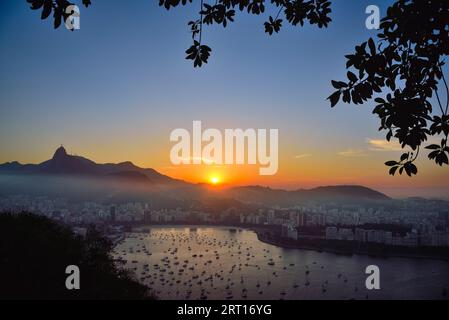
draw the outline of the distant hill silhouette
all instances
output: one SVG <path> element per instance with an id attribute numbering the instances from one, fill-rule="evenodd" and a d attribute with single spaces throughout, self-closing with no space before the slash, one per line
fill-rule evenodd
<path id="1" fill-rule="evenodd" d="M 94 177 L 98 178 L 101 177 L 131 182 L 133 181 L 142 183 L 163 184 L 176 184 L 183 183 L 183 181 L 174 179 L 164 175 L 151 168 L 141 168 L 135 165 L 131 162 L 124 162 L 116 164 L 109 163 L 103 164 L 99 164 L 86 158 L 79 156 L 69 155 L 62 145 L 55 152 L 52 158 L 39 164 L 27 164 L 23 165 L 17 162 L 9 162 L 4 164 L 0 164 L 0 174 L 29 174 L 52 175 L 72 175 Z"/>
<path id="2" fill-rule="evenodd" d="M 258 203 L 269 205 L 294 205 L 300 202 L 307 201 L 347 201 L 351 202 L 368 201 L 389 200 L 390 198 L 384 194 L 369 188 L 363 186 L 351 185 L 343 185 L 341 186 L 326 186 L 309 189 L 303 189 L 292 191 L 281 190 L 258 186 L 252 186 L 238 187 L 230 189 L 228 195 L 234 199 L 247 202 Z"/>
<path id="3" fill-rule="evenodd" d="M 242 207 L 243 203 L 250 204 L 260 204 L 264 206 L 293 206 L 305 201 L 333 201 L 352 202 L 387 200 L 391 198 L 381 193 L 363 186 L 327 186 L 307 190 L 303 189 L 294 191 L 279 190 L 261 186 L 223 187 L 218 193 L 210 190 L 208 184 L 193 184 L 164 175 L 151 168 L 141 168 L 130 162 L 99 164 L 81 156 L 69 155 L 61 145 L 55 152 L 52 158 L 39 164 L 21 164 L 17 162 L 10 162 L 0 165 L 0 177 L 6 177 L 0 185 L 0 193 L 22 193 L 58 195 L 81 199 L 89 198 L 104 199 L 108 201 L 146 201 L 151 199 L 154 204 L 167 205 L 170 201 L 175 205 L 180 205 L 179 201 L 185 206 L 195 206 L 198 201 L 207 209 L 231 207 Z M 211 199 L 215 199 L 211 204 Z"/>

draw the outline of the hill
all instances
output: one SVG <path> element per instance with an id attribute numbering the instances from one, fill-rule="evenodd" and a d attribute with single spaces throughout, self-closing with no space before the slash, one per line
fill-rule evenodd
<path id="1" fill-rule="evenodd" d="M 291 206 L 306 201 L 324 201 L 347 202 L 380 201 L 391 199 L 384 194 L 369 188 L 362 186 L 354 185 L 350 186 L 346 185 L 341 186 L 327 186 L 310 189 L 303 189 L 292 191 L 273 189 L 267 187 L 255 186 L 249 186 L 232 188 L 228 192 L 228 196 L 240 201 L 270 205 Z"/>
<path id="2" fill-rule="evenodd" d="M 306 201 L 335 201 L 352 203 L 357 202 L 390 200 L 386 195 L 369 188 L 357 185 L 337 186 L 328 186 L 290 191 L 258 186 L 228 187 L 220 188 L 219 192 L 211 191 L 210 185 L 198 184 L 193 184 L 164 175 L 151 168 L 141 168 L 130 162 L 100 164 L 81 156 L 71 155 L 61 146 L 55 152 L 52 158 L 39 164 L 21 164 L 17 162 L 10 162 L 0 165 L 0 194 L 16 194 L 55 195 L 75 199 L 89 199 L 99 201 L 132 201 L 151 202 L 157 207 L 171 202 L 172 206 L 180 206 L 184 207 L 197 206 L 198 202 L 204 205 L 204 209 L 215 211 L 226 207 L 245 208 L 242 204 L 255 204 L 265 206 L 294 206 Z M 211 206 L 211 199 L 216 199 Z M 223 201 L 219 198 L 228 200 Z"/>
<path id="3" fill-rule="evenodd" d="M 78 237 L 69 229 L 46 217 L 23 213 L 17 215 L 2 213 L 0 217 L 0 253 L 2 269 L 0 276 L 0 299 L 64 299 L 142 299 L 151 298 L 151 293 L 147 287 L 137 282 L 129 273 L 115 265 L 111 253 L 112 245 L 93 228 L 89 229 L 85 238 Z M 65 270 L 68 265 L 77 265 L 80 271 L 80 290 L 67 290 L 65 286 L 66 277 Z"/>
<path id="4" fill-rule="evenodd" d="M 174 179 L 162 174 L 151 168 L 141 168 L 130 162 L 124 162 L 116 164 L 111 163 L 101 164 L 80 156 L 70 155 L 66 152 L 65 148 L 61 145 L 55 152 L 52 158 L 39 164 L 21 164 L 17 161 L 0 164 L 0 174 L 29 175 L 74 175 L 78 177 L 93 177 L 97 178 L 102 177 L 114 178 L 115 177 L 119 180 L 126 180 L 131 181 L 136 179 L 141 181 L 144 175 L 152 184 L 183 184 L 184 182 L 180 180 Z"/>

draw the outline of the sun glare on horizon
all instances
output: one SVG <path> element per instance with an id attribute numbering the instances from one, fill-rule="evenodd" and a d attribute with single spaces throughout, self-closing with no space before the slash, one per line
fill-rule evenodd
<path id="1" fill-rule="evenodd" d="M 210 183 L 214 185 L 218 185 L 220 182 L 220 178 L 217 176 L 212 176 L 210 179 Z"/>

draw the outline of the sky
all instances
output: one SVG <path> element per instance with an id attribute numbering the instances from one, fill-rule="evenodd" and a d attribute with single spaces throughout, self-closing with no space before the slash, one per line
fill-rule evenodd
<path id="1" fill-rule="evenodd" d="M 376 3 L 384 13 L 392 1 L 333 0 L 332 24 L 326 29 L 319 29 L 315 26 L 292 27 L 285 23 L 280 33 L 271 37 L 264 33 L 263 23 L 269 14 L 275 15 L 274 9 L 263 16 L 254 16 L 238 12 L 234 22 L 227 27 L 207 26 L 203 33 L 203 42 L 213 48 L 209 63 L 199 70 L 185 59 L 185 51 L 192 43 L 186 22 L 197 18 L 199 2 L 167 11 L 159 6 L 157 0 L 93 0 L 90 8 L 81 7 L 81 29 L 71 33 L 63 27 L 54 31 L 51 19 L 40 21 L 40 12 L 31 10 L 25 0 L 4 0 L 0 5 L 0 163 L 16 160 L 22 163 L 38 163 L 48 159 L 59 145 L 63 144 L 69 153 L 81 155 L 100 163 L 130 161 L 142 167 L 150 167 L 170 176 L 194 182 L 206 182 L 217 176 L 223 184 L 238 185 L 257 184 L 286 189 L 307 188 L 321 185 L 360 184 L 382 191 L 392 196 L 449 196 L 449 167 L 440 167 L 429 161 L 424 153 L 418 163 L 418 177 L 390 176 L 383 162 L 399 158 L 401 152 L 397 145 L 384 143 L 385 134 L 378 131 L 379 121 L 372 113 L 373 103 L 357 106 L 340 103 L 332 110 L 326 98 L 334 91 L 329 81 L 345 79 L 345 55 L 353 52 L 354 46 L 375 35 L 375 31 L 365 29 L 365 7 Z M 170 161 L 170 132 L 178 127 L 192 130 L 193 120 L 201 120 L 204 128 L 252 128 L 279 129 L 279 170 L 275 176 L 259 176 L 258 166 L 173 165 Z"/>

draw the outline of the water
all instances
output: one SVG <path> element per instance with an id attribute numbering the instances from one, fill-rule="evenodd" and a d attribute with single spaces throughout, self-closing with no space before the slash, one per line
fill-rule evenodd
<path id="1" fill-rule="evenodd" d="M 295 249 L 285 249 L 260 242 L 253 231 L 242 229 L 231 230 L 225 227 L 157 227 L 151 226 L 149 232 L 131 233 L 115 249 L 116 256 L 127 260 L 125 267 L 134 271 L 137 279 L 152 288 L 160 299 L 255 299 L 259 300 L 290 299 L 443 299 L 444 288 L 449 289 L 449 261 L 397 258 L 377 258 L 366 256 L 348 256 Z M 366 275 L 365 268 L 369 265 L 377 265 L 380 269 L 380 290 L 367 290 L 365 286 Z"/>

